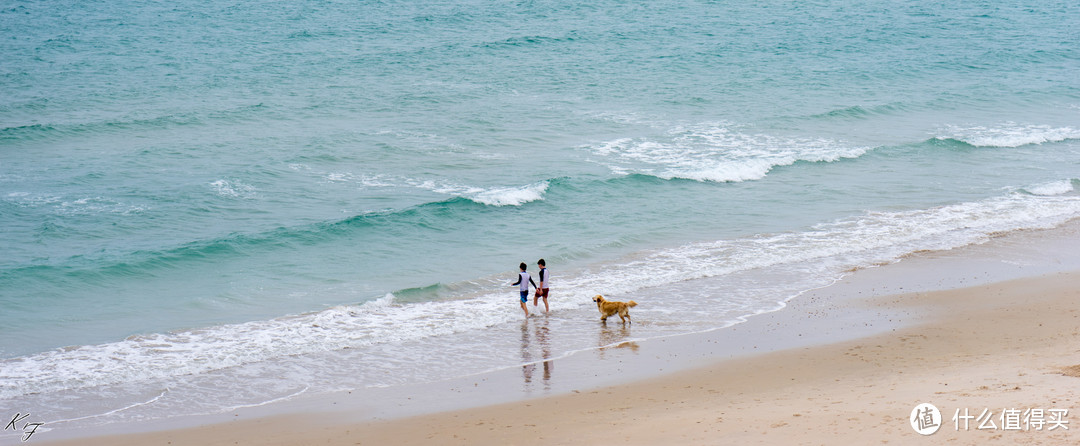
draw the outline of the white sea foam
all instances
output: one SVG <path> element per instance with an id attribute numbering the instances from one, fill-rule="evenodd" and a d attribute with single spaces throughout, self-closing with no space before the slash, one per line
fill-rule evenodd
<path id="1" fill-rule="evenodd" d="M 431 190 L 435 192 L 465 198 L 478 203 L 491 206 L 519 206 L 530 202 L 542 200 L 550 184 L 550 181 L 543 181 L 519 187 L 504 187 L 484 188 L 451 184 L 442 184 L 431 181 L 426 181 L 416 185 L 416 187 Z"/>
<path id="2" fill-rule="evenodd" d="M 1058 181 L 1040 184 L 1024 188 L 1030 193 L 1036 195 L 1050 196 L 1066 194 L 1070 192 L 1074 191 L 1074 180 L 1061 180 L 1063 181 Z"/>
<path id="3" fill-rule="evenodd" d="M 165 389 L 158 395 L 146 401 L 136 402 L 117 409 L 114 409 L 103 413 L 90 415 L 76 418 L 55 420 L 51 420 L 49 424 L 63 423 L 99 417 L 105 417 L 138 407 L 152 404 L 159 400 L 167 394 L 169 390 Z"/>
<path id="4" fill-rule="evenodd" d="M 33 207 L 54 205 L 63 202 L 63 197 L 47 195 L 33 194 L 26 192 L 17 192 L 8 195 L 8 199 L 12 202 L 22 207 Z"/>
<path id="5" fill-rule="evenodd" d="M 126 215 L 136 214 L 147 210 L 146 206 L 124 203 L 100 196 L 71 199 L 59 196 L 44 196 L 31 194 L 27 192 L 14 192 L 6 195 L 6 200 L 21 207 L 51 207 L 56 215 L 66 216 L 100 214 L 108 213 Z"/>
<path id="6" fill-rule="evenodd" d="M 392 294 L 368 304 L 335 307 L 319 312 L 269 320 L 227 325 L 191 331 L 134 336 L 120 342 L 61 349 L 0 362 L 0 399 L 22 395 L 28 392 L 52 392 L 136 381 L 150 381 L 185 375 L 195 375 L 284 356 L 299 355 L 444 335 L 467 330 L 478 329 L 507 321 L 510 315 L 500 309 L 505 301 L 499 293 L 465 301 L 429 302 L 395 306 Z"/>
<path id="7" fill-rule="evenodd" d="M 1008 122 L 993 127 L 977 126 L 964 127 L 952 126 L 945 129 L 946 136 L 939 136 L 939 138 L 950 138 L 965 142 L 976 147 L 999 147 L 1012 148 L 1027 145 L 1057 142 L 1073 139 L 1080 139 L 1080 129 L 1069 127 L 1054 127 L 1046 125 L 1027 125 Z"/>
<path id="8" fill-rule="evenodd" d="M 998 198 L 926 209 L 898 212 L 871 212 L 862 216 L 818 225 L 808 231 L 765 235 L 747 238 L 694 244 L 644 255 L 637 259 L 605 266 L 603 273 L 578 278 L 569 286 L 577 288 L 605 289 L 617 294 L 632 294 L 644 287 L 661 287 L 692 280 L 724 276 L 754 269 L 772 269 L 783 264 L 784 270 L 807 269 L 806 273 L 826 277 L 854 268 L 894 261 L 909 253 L 924 250 L 946 250 L 988 240 L 993 234 L 1024 229 L 1049 228 L 1080 216 L 1080 197 L 1066 195 L 1044 196 L 1010 193 Z"/>
<path id="9" fill-rule="evenodd" d="M 356 174 L 349 172 L 331 172 L 322 176 L 328 182 L 342 182 L 355 183 L 365 187 L 371 187 L 375 188 L 384 187 L 394 187 L 396 184 L 392 178 L 384 175 L 376 175 Z"/>
<path id="10" fill-rule="evenodd" d="M 247 199 L 256 197 L 257 189 L 253 186 L 236 180 L 220 179 L 210 183 L 210 185 L 218 195 L 230 198 L 243 198 Z"/>
<path id="11" fill-rule="evenodd" d="M 545 181 L 517 188 L 496 188 L 485 190 L 471 195 L 468 198 L 479 203 L 494 206 L 519 206 L 526 203 L 542 200 L 545 193 L 549 186 L 549 182 Z"/>
<path id="12" fill-rule="evenodd" d="M 370 308 L 379 307 L 388 307 L 393 304 L 395 297 L 392 293 L 388 293 L 383 297 L 363 304 L 364 307 L 372 307 Z"/>
<path id="13" fill-rule="evenodd" d="M 136 214 L 148 210 L 146 206 L 120 202 L 106 197 L 97 196 L 72 199 L 60 196 L 37 195 L 26 192 L 13 192 L 4 197 L 6 201 L 21 207 L 31 208 L 40 207 L 48 207 L 57 215 L 66 216 L 100 214 L 116 214 L 127 215 Z"/>
<path id="14" fill-rule="evenodd" d="M 550 184 L 549 180 L 518 187 L 481 187 L 466 185 L 450 181 L 413 178 L 389 175 L 367 175 L 344 172 L 335 172 L 323 176 L 328 182 L 345 182 L 356 183 L 366 187 L 405 187 L 425 190 L 441 194 L 464 198 L 482 204 L 492 206 L 519 206 L 530 202 L 542 200 Z"/>
<path id="15" fill-rule="evenodd" d="M 868 152 L 869 147 L 854 147 L 827 139 L 797 138 L 781 138 L 758 134 L 748 134 L 730 130 L 726 123 L 711 123 L 695 126 L 673 128 L 664 139 L 648 138 L 623 138 L 588 147 L 592 153 L 603 157 L 603 161 L 616 173 L 635 172 L 656 176 L 665 179 L 680 178 L 701 181 L 726 182 L 739 182 L 764 178 L 774 168 L 793 164 L 800 161 L 817 162 L 832 162 L 845 158 L 856 158 Z"/>
<path id="16" fill-rule="evenodd" d="M 69 201 L 63 201 L 56 209 L 57 214 L 62 215 L 80 215 L 104 213 L 111 213 L 127 215 L 145 211 L 146 207 L 120 203 L 110 199 L 102 197 L 87 197 Z"/>

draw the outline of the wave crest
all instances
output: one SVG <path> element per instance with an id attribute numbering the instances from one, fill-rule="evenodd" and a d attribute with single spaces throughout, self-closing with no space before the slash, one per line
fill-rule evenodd
<path id="1" fill-rule="evenodd" d="M 552 180 L 545 180 L 523 186 L 513 187 L 478 187 L 451 182 L 432 180 L 425 180 L 387 175 L 360 175 L 349 173 L 332 173 L 325 176 L 327 181 L 337 182 L 339 181 L 354 182 L 365 187 L 410 187 L 466 199 L 482 205 L 495 206 L 520 206 L 527 203 L 543 200 Z"/>
<path id="2" fill-rule="evenodd" d="M 783 138 L 766 135 L 741 133 L 729 130 L 723 123 L 699 126 L 675 128 L 669 132 L 669 137 L 661 140 L 646 138 L 623 138 L 590 147 L 593 154 L 600 156 L 612 171 L 618 174 L 639 173 L 666 179 L 676 178 L 714 182 L 740 182 L 764 178 L 773 168 L 791 165 L 797 162 L 833 162 L 847 158 L 857 158 L 869 151 L 870 147 L 852 147 L 833 140 L 809 138 Z"/>
<path id="3" fill-rule="evenodd" d="M 519 206 L 526 203 L 542 200 L 545 193 L 549 186 L 549 182 L 545 181 L 518 188 L 497 188 L 485 190 L 468 197 L 469 199 L 482 204 L 494 206 Z"/>
<path id="4" fill-rule="evenodd" d="M 965 143 L 975 147 L 987 147 L 1010 148 L 1076 139 L 1080 139 L 1080 129 L 1069 127 L 1054 127 L 1046 125 L 1025 125 L 1009 122 L 993 127 L 978 126 L 966 127 L 950 126 L 945 131 L 948 135 L 938 136 L 934 139 L 941 140 L 953 140 Z"/>
<path id="5" fill-rule="evenodd" d="M 1063 180 L 1029 186 L 1021 189 L 1033 195 L 1044 196 L 1054 196 L 1067 194 L 1075 190 L 1075 186 L 1078 180 L 1073 179 L 1069 180 Z"/>
<path id="6" fill-rule="evenodd" d="M 432 183 L 423 183 L 420 187 L 439 193 L 461 197 L 480 204 L 492 206 L 519 206 L 530 202 L 542 200 L 551 182 L 547 180 L 520 187 L 506 187 L 484 188 L 456 185 L 436 185 Z"/>

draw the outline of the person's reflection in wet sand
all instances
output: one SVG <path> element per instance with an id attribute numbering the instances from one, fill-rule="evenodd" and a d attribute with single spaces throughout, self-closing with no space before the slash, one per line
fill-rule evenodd
<path id="1" fill-rule="evenodd" d="M 532 360 L 531 345 L 531 338 L 529 328 L 529 322 L 527 318 L 521 325 L 521 339 L 522 371 L 527 390 L 532 381 L 532 375 L 535 368 L 535 365 Z"/>
<path id="2" fill-rule="evenodd" d="M 552 373 L 554 369 L 554 363 L 551 359 L 551 350 L 548 321 L 546 316 L 541 323 L 534 324 L 535 334 L 540 345 L 543 362 L 543 378 L 545 390 L 550 390 L 550 381 Z"/>
<path id="3" fill-rule="evenodd" d="M 522 322 L 521 331 L 522 372 L 527 391 L 530 389 L 534 373 L 537 365 L 533 358 L 533 336 L 539 346 L 542 363 L 544 390 L 550 390 L 550 382 L 554 368 L 554 362 L 551 358 L 550 332 L 547 317 L 541 319 L 535 318 L 531 321 Z M 533 328 L 530 330 L 530 323 Z"/>

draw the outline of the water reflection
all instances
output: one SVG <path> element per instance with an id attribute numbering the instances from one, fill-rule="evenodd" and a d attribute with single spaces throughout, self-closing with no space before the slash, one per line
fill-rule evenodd
<path id="1" fill-rule="evenodd" d="M 610 327 L 606 324 L 602 324 L 598 336 L 598 348 L 597 353 L 602 359 L 605 355 L 605 351 L 611 349 L 629 349 L 636 353 L 640 346 L 635 342 L 631 340 L 631 327 L 626 325 Z"/>
<path id="2" fill-rule="evenodd" d="M 550 381 L 554 368 L 554 362 L 551 358 L 551 348 L 548 318 L 546 317 L 530 318 L 522 322 L 521 329 L 521 337 L 522 371 L 526 389 L 531 391 L 533 379 L 538 363 L 542 368 L 542 379 L 544 390 L 550 390 Z M 539 356 L 534 352 L 534 348 L 539 349 Z"/>

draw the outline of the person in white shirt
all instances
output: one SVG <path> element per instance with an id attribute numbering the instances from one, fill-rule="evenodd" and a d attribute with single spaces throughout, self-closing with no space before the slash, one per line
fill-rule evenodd
<path id="1" fill-rule="evenodd" d="M 548 270 L 546 268 L 546 263 L 544 259 L 540 259 L 537 264 L 540 268 L 539 273 L 539 277 L 540 285 L 536 287 L 536 291 L 534 299 L 534 306 L 538 306 L 538 300 L 542 297 L 545 304 L 545 314 L 549 311 L 548 297 L 549 293 L 549 284 L 550 278 Z"/>
<path id="2" fill-rule="evenodd" d="M 529 314 L 527 307 L 527 302 L 529 291 L 529 285 L 531 284 L 533 288 L 538 288 L 527 271 L 527 263 L 521 262 L 519 266 L 520 271 L 518 275 L 518 280 L 510 286 L 520 285 L 520 305 L 524 312 L 527 318 Z"/>

